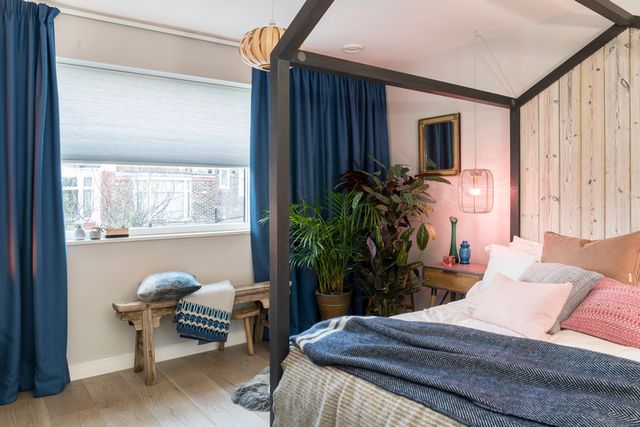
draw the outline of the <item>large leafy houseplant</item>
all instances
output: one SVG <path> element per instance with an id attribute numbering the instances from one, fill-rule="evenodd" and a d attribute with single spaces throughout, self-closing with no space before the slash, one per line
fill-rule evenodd
<path id="1" fill-rule="evenodd" d="M 370 299 L 369 313 L 387 317 L 402 312 L 405 299 L 420 289 L 420 270 L 423 265 L 422 261 L 408 261 L 414 240 L 419 251 L 425 250 L 430 240 L 436 237 L 435 231 L 430 224 L 425 224 L 424 220 L 433 210 L 434 199 L 427 193 L 429 181 L 448 182 L 445 178 L 421 174 L 415 175 L 409 174 L 409 168 L 403 165 L 396 165 L 386 168 L 381 164 L 381 172 L 352 171 L 343 175 L 338 188 L 361 193 L 371 205 L 377 219 L 366 240 L 367 250 L 359 265 L 357 284 Z"/>
<path id="2" fill-rule="evenodd" d="M 345 296 L 344 310 L 348 309 L 350 293 L 345 291 L 345 278 L 352 271 L 364 254 L 368 232 L 376 221 L 377 211 L 372 209 L 368 199 L 362 192 L 356 191 L 339 192 L 334 190 L 328 194 L 324 206 L 312 205 L 303 200 L 290 205 L 289 211 L 290 231 L 290 264 L 294 267 L 310 268 L 316 273 L 318 285 L 317 290 L 318 300 L 323 318 L 322 296 Z M 268 219 L 268 215 L 261 219 L 263 223 Z"/>

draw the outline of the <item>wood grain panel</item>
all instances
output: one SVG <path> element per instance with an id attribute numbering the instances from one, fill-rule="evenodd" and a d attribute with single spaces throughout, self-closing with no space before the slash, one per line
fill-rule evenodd
<path id="1" fill-rule="evenodd" d="M 560 234 L 578 237 L 581 235 L 581 116 L 580 112 L 581 92 L 581 68 L 578 66 L 561 78 L 559 82 L 560 136 Z"/>
<path id="2" fill-rule="evenodd" d="M 538 155 L 540 167 L 539 180 L 539 241 L 543 241 L 543 236 L 546 231 L 560 232 L 560 179 L 559 156 L 560 143 L 559 108 L 559 83 L 555 82 L 539 95 L 539 150 Z"/>
<path id="3" fill-rule="evenodd" d="M 581 163 L 582 177 L 581 195 L 582 211 L 581 237 L 592 239 L 600 239 L 605 237 L 605 153 L 604 144 L 605 138 L 604 121 L 604 47 L 581 64 L 581 98 L 582 159 Z"/>
<path id="4" fill-rule="evenodd" d="M 539 235 L 539 135 L 538 131 L 539 125 L 539 97 L 536 97 L 521 108 L 521 180 L 520 191 L 521 213 L 521 233 L 522 237 L 538 241 Z"/>
<path id="5" fill-rule="evenodd" d="M 605 46 L 605 193 L 605 237 L 610 237 L 628 233 L 630 228 L 630 98 L 629 31 L 626 30 Z"/>
<path id="6" fill-rule="evenodd" d="M 640 230 L 640 29 L 625 30 L 611 41 L 521 108 L 521 165 L 520 178 L 521 236 L 540 241 L 545 231 L 558 231 L 563 234 L 590 239 L 600 239 Z"/>
<path id="7" fill-rule="evenodd" d="M 631 28 L 630 35 L 630 132 L 630 196 L 631 230 L 633 231 L 640 230 L 640 30 Z"/>

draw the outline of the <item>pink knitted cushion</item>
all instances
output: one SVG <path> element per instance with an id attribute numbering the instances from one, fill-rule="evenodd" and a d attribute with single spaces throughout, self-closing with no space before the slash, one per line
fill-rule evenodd
<path id="1" fill-rule="evenodd" d="M 623 284 L 613 279 L 605 277 L 599 280 L 588 295 L 566 321 L 562 322 L 561 327 L 600 338 L 623 345 L 640 348 L 640 288 Z"/>

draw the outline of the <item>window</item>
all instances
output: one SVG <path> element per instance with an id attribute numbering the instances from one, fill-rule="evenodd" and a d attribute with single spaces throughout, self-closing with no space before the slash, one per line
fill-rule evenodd
<path id="1" fill-rule="evenodd" d="M 219 187 L 222 189 L 229 189 L 230 187 L 230 170 L 228 169 L 219 169 L 218 171 L 219 183 Z"/>
<path id="2" fill-rule="evenodd" d="M 71 232 L 77 223 L 89 228 L 98 225 L 130 228 L 131 235 L 238 229 L 246 229 L 248 222 L 248 154 L 250 114 L 250 93 L 248 88 L 231 86 L 206 80 L 143 73 L 138 70 L 107 69 L 93 66 L 58 63 L 61 119 L 62 177 L 66 229 Z"/>

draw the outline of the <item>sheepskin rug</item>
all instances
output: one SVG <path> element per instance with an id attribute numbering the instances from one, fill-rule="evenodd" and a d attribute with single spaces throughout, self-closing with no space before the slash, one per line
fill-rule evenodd
<path id="1" fill-rule="evenodd" d="M 232 402 L 252 411 L 266 412 L 270 410 L 271 405 L 269 385 L 270 377 L 270 373 L 269 368 L 265 368 L 258 374 L 248 382 L 240 385 L 234 390 L 231 396 Z"/>

